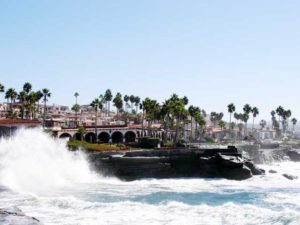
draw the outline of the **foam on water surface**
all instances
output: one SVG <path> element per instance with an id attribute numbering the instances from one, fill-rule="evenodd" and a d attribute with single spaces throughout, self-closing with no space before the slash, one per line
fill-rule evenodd
<path id="1" fill-rule="evenodd" d="M 300 164 L 289 162 L 276 163 L 269 165 L 261 165 L 268 173 L 264 176 L 256 176 L 246 181 L 233 181 L 222 179 L 165 179 L 161 180 L 153 179 L 125 182 L 119 180 L 115 178 L 104 178 L 90 170 L 88 163 L 83 153 L 73 153 L 66 150 L 64 141 L 51 138 L 37 129 L 32 130 L 21 130 L 12 138 L 0 141 L 0 206 L 18 206 L 28 215 L 36 217 L 47 225 L 58 225 L 141 224 L 236 224 L 300 224 L 300 183 L 299 179 L 291 181 L 283 177 L 283 173 L 300 176 Z M 270 169 L 277 170 L 276 174 L 268 174 Z"/>

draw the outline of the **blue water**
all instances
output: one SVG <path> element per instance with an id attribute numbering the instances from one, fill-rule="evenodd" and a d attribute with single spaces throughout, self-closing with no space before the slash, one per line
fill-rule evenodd
<path id="1" fill-rule="evenodd" d="M 290 181 L 281 175 L 285 173 L 300 177 L 300 163 L 286 162 L 279 162 L 268 165 L 259 165 L 267 171 L 265 176 L 256 176 L 246 181 L 234 181 L 223 179 L 165 179 L 161 180 L 153 179 L 125 182 L 112 178 L 103 177 L 90 170 L 88 163 L 82 154 L 75 155 L 65 150 L 65 143 L 52 139 L 38 131 L 23 131 L 18 133 L 16 139 L 0 141 L 0 207 L 16 206 L 23 210 L 26 214 L 38 218 L 46 225 L 129 225 L 133 224 L 160 225 L 205 225 L 209 224 L 218 225 L 251 225 L 263 224 L 286 225 L 300 225 L 300 179 Z M 267 172 L 272 169 L 279 173 L 273 174 Z"/>

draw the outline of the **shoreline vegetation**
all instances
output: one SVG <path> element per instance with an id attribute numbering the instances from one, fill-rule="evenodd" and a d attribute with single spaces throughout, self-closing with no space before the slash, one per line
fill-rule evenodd
<path id="1" fill-rule="evenodd" d="M 96 151 L 94 152 L 101 151 L 125 151 L 134 149 L 130 147 L 122 144 L 100 144 L 90 143 L 83 141 L 73 140 L 71 140 L 67 142 L 67 147 L 71 150 L 77 150 L 82 149 L 86 151 Z"/>

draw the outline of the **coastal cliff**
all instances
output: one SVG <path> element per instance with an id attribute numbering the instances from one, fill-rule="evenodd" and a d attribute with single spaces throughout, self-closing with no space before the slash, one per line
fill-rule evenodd
<path id="1" fill-rule="evenodd" d="M 89 159 L 97 170 L 101 171 L 102 174 L 108 176 L 115 176 L 121 179 L 128 180 L 133 180 L 145 178 L 178 178 L 189 177 L 212 178 L 224 178 L 236 180 L 242 180 L 250 178 L 254 175 L 259 175 L 264 174 L 264 171 L 259 169 L 249 160 L 242 157 L 242 156 L 235 147 L 229 147 L 226 149 L 175 149 L 151 150 L 103 152 L 94 152 L 89 155 Z"/>

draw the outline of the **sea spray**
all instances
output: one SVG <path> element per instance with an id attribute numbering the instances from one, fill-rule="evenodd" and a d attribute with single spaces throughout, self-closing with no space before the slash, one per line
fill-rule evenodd
<path id="1" fill-rule="evenodd" d="M 99 177 L 91 172 L 83 154 L 70 152 L 65 147 L 65 141 L 52 138 L 38 129 L 18 131 L 14 137 L 1 140 L 0 144 L 0 207 L 17 206 L 28 215 L 36 217 L 46 225 L 88 225 L 111 224 L 119 225 L 140 224 L 146 225 L 161 224 L 171 225 L 180 224 L 198 225 L 209 224 L 215 225 L 256 224 L 283 224 L 296 225 L 300 224 L 300 179 L 290 181 L 283 177 L 284 173 L 300 176 L 300 163 L 288 162 L 278 162 L 267 165 L 259 165 L 267 171 L 266 176 L 256 176 L 250 179 L 242 181 L 235 181 L 223 179 L 159 179 L 138 180 L 131 182 L 124 182 L 117 179 Z M 14 191 L 1 189 L 2 184 Z M 268 173 L 274 169 L 277 173 Z"/>
<path id="2" fill-rule="evenodd" d="M 67 150 L 65 140 L 56 139 L 45 133 L 40 129 L 20 129 L 10 138 L 1 139 L 0 144 L 0 184 L 14 190 L 26 192 L 49 191 L 50 189 L 63 187 L 77 183 L 90 182 L 96 181 L 96 175 L 91 172 L 89 168 L 89 165 L 83 153 L 79 152 L 71 152 Z"/>

